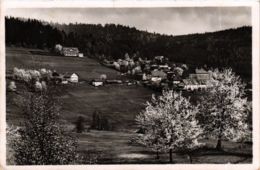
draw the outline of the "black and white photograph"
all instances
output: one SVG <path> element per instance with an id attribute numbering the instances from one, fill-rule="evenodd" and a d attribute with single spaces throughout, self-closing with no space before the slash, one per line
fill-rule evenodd
<path id="1" fill-rule="evenodd" d="M 252 6 L 170 6 L 168 7 L 91 7 L 55 7 L 51 8 L 31 7 L 11 8 L 5 9 L 4 19 L 5 25 L 5 59 L 6 153 L 6 165 L 14 166 L 35 165 L 112 165 L 157 164 L 161 165 L 192 164 L 238 164 L 247 165 L 253 163 L 253 129 L 253 111 L 255 112 L 253 105 L 253 83 L 253 39 Z"/>

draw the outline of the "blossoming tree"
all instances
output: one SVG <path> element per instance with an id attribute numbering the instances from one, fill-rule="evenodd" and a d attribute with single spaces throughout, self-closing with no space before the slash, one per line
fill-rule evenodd
<path id="1" fill-rule="evenodd" d="M 69 136 L 63 129 L 59 121 L 60 106 L 56 103 L 54 98 L 42 93 L 43 94 L 35 94 L 30 96 L 26 105 L 24 116 L 25 120 L 19 132 L 19 138 L 12 144 L 12 148 L 14 151 L 15 163 L 18 165 L 57 165 L 74 163 L 77 155 L 76 153 L 77 143 L 75 137 Z"/>
<path id="2" fill-rule="evenodd" d="M 247 121 L 248 117 L 248 113 L 247 109 L 249 103 L 245 95 L 245 84 L 241 81 L 240 77 L 234 74 L 231 69 L 225 69 L 222 71 L 215 69 L 212 73 L 211 79 L 209 83 L 210 88 L 207 95 L 202 98 L 200 106 L 200 114 L 198 117 L 199 121 L 203 128 L 206 135 L 208 135 L 217 139 L 216 149 L 222 149 L 222 145 L 221 140 L 225 139 L 237 141 L 242 139 L 250 133 L 248 129 L 248 125 Z"/>
<path id="3" fill-rule="evenodd" d="M 198 107 L 191 104 L 188 98 L 183 97 L 181 93 L 177 93 L 172 91 L 165 91 L 162 95 L 157 98 L 154 95 L 151 102 L 147 102 L 146 109 L 138 115 L 136 119 L 138 124 L 144 133 L 140 135 L 137 141 L 145 146 L 157 151 L 165 150 L 169 152 L 169 159 L 172 163 L 172 152 L 185 152 L 189 155 L 189 151 L 193 150 L 201 145 L 198 140 L 202 131 L 195 118 L 198 111 Z"/>

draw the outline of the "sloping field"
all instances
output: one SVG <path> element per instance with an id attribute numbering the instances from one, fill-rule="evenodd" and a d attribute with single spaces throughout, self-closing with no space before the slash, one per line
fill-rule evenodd
<path id="1" fill-rule="evenodd" d="M 72 85 L 60 86 L 62 93 L 60 100 L 62 104 L 61 116 L 66 128 L 71 130 L 71 134 L 76 135 L 79 140 L 79 151 L 90 155 L 91 159 L 97 157 L 97 163 L 168 163 L 168 153 L 161 154 L 160 160 L 155 160 L 155 154 L 147 148 L 130 144 L 129 142 L 132 137 L 136 135 L 135 117 L 144 107 L 145 102 L 150 99 L 153 92 L 152 90 L 139 86 L 113 85 L 108 85 L 101 87 L 94 87 L 86 83 Z M 14 48 L 7 48 L 6 55 L 6 71 L 9 72 L 15 67 L 24 68 L 47 68 L 61 72 L 75 72 L 79 74 L 80 80 L 89 80 L 94 78 L 98 78 L 100 74 L 107 74 L 108 78 L 115 78 L 124 79 L 115 70 L 104 67 L 92 59 L 86 58 L 65 57 L 48 55 L 43 55 L 44 51 L 30 49 Z M 80 115 L 86 119 L 85 127 L 90 126 L 92 121 L 92 115 L 94 111 L 99 111 L 102 116 L 107 118 L 109 123 L 113 131 L 99 131 L 93 130 L 87 131 L 81 134 L 77 134 L 72 131 L 74 127 L 74 123 Z M 19 102 L 24 97 L 18 94 L 8 92 L 7 95 L 7 123 L 12 124 L 19 125 L 22 120 L 21 117 L 22 108 Z M 233 154 L 213 154 L 209 155 L 202 154 L 194 158 L 194 163 L 221 163 L 234 162 L 246 163 L 251 161 L 251 157 L 247 158 Z M 242 145 L 238 143 L 227 142 L 223 142 L 224 148 L 229 148 L 231 152 L 238 150 L 244 153 L 251 153 L 251 145 Z M 174 154 L 173 158 L 175 163 L 188 163 L 188 159 L 183 155 Z M 216 141 L 207 141 L 207 146 L 213 147 Z M 22 85 L 17 84 L 17 91 L 22 90 Z"/>
<path id="2" fill-rule="evenodd" d="M 47 68 L 52 70 L 56 70 L 58 72 L 63 73 L 70 72 L 68 73 L 74 72 L 78 74 L 81 80 L 89 80 L 95 78 L 99 78 L 100 74 L 105 74 L 111 79 L 120 77 L 118 72 L 112 69 L 107 68 L 101 65 L 94 60 L 86 57 L 85 58 L 73 57 L 67 57 L 50 55 L 46 52 L 42 50 L 29 49 L 19 48 L 14 48 L 6 47 L 6 64 L 7 72 L 10 72 L 14 67 L 23 68 L 37 69 L 42 68 Z M 48 55 L 41 55 L 45 52 Z"/>
<path id="3" fill-rule="evenodd" d="M 82 84 L 80 85 L 66 88 L 66 91 L 62 97 L 62 99 L 64 114 L 65 119 L 71 121 L 75 121 L 78 115 L 85 117 L 89 125 L 91 125 L 92 115 L 95 111 L 99 111 L 102 116 L 107 118 L 114 131 L 119 131 L 132 129 L 134 124 L 135 117 L 144 107 L 145 102 L 151 98 L 152 91 L 143 87 L 137 86 L 115 85 L 109 85 L 101 87 L 93 87 L 87 84 Z"/>
<path id="4" fill-rule="evenodd" d="M 118 130 L 127 129 L 134 124 L 135 117 L 144 107 L 145 102 L 151 98 L 153 91 L 140 86 L 112 85 L 108 85 L 101 87 L 94 87 L 86 83 L 81 84 L 61 86 L 63 93 L 61 97 L 62 109 L 62 117 L 70 124 L 74 122 L 80 115 L 86 118 L 86 121 L 90 126 L 92 118 L 93 111 L 99 111 L 101 115 L 108 118 L 108 120 L 112 125 L 114 130 Z M 57 56 L 35 55 L 30 53 L 31 49 L 19 49 L 7 48 L 7 54 L 6 61 L 7 71 L 11 71 L 13 67 L 26 68 L 49 68 L 53 70 L 57 70 L 59 72 L 75 72 L 79 74 L 80 81 L 82 80 L 89 80 L 94 78 L 98 78 L 100 74 L 107 74 L 108 78 L 122 78 L 118 72 L 112 69 L 107 68 L 101 65 L 93 59 L 85 58 L 67 57 Z"/>

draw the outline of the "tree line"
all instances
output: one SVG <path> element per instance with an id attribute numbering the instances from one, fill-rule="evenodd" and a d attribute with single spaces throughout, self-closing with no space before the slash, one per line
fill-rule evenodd
<path id="1" fill-rule="evenodd" d="M 136 56 L 150 59 L 158 55 L 162 55 L 170 59 L 170 61 L 184 63 L 192 65 L 207 65 L 213 67 L 230 67 L 236 72 L 244 78 L 251 79 L 251 70 L 252 66 L 251 62 L 252 38 L 252 28 L 249 26 L 209 33 L 184 35 L 182 36 L 175 36 L 148 32 L 139 30 L 134 27 L 112 24 L 83 24 L 79 23 L 71 24 L 67 24 L 49 23 L 33 19 L 26 19 L 6 17 L 6 41 L 7 45 L 13 45 L 26 47 L 47 48 L 52 49 L 58 43 L 64 46 L 75 46 L 87 56 L 98 58 L 100 55 L 110 59 L 115 59 L 122 58 L 126 52 L 131 56 Z"/>

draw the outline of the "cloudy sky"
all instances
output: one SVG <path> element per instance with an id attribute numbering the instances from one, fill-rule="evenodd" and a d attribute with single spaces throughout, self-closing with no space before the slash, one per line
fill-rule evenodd
<path id="1" fill-rule="evenodd" d="M 33 8 L 27 9 L 23 8 L 13 9 L 7 9 L 6 14 L 7 16 L 11 16 L 27 18 L 32 18 L 61 23 L 84 23 L 101 24 L 112 23 L 133 26 L 141 30 L 146 30 L 150 32 L 155 32 L 165 34 L 180 35 L 184 34 L 210 32 L 230 28 L 238 27 L 246 25 L 251 25 L 251 9 L 248 7 L 187 7 L 179 8 L 175 7 L 173 8 L 41 8 Z"/>

